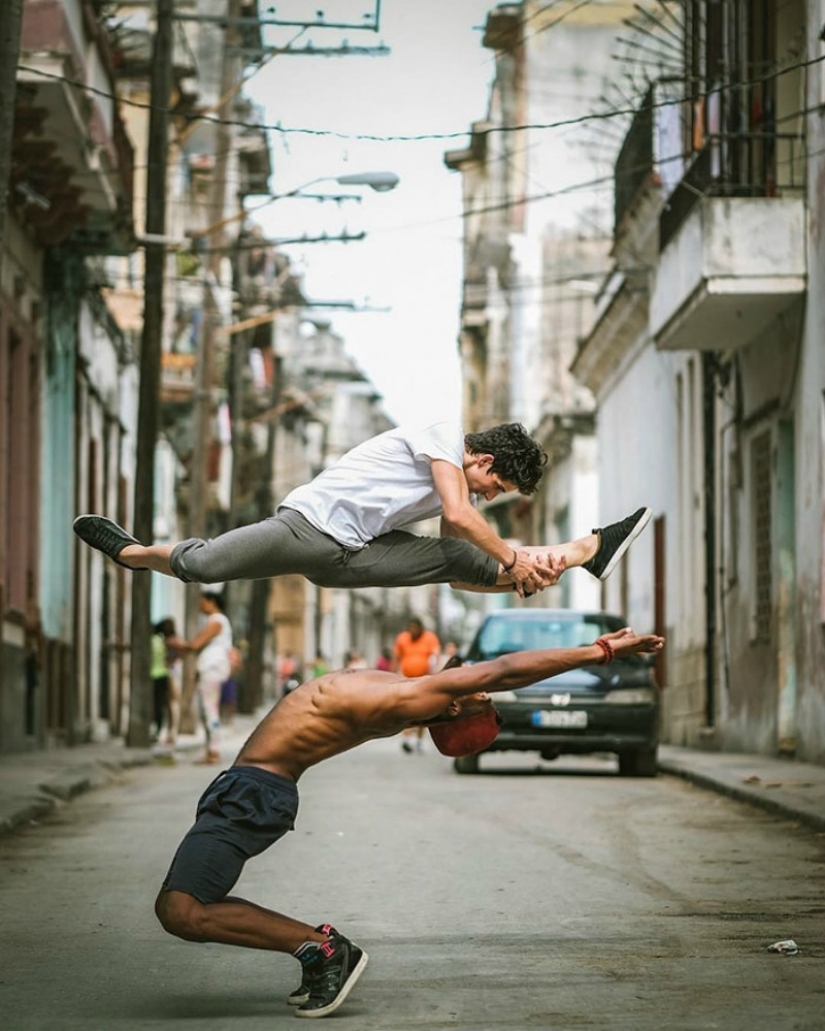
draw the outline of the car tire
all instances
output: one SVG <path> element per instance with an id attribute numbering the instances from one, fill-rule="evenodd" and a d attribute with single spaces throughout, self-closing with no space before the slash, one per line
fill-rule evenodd
<path id="1" fill-rule="evenodd" d="M 623 776 L 640 777 L 655 777 L 658 771 L 657 747 L 621 752 L 618 756 L 619 774 Z"/>
<path id="2" fill-rule="evenodd" d="M 461 774 L 475 774 L 479 772 L 479 755 L 457 757 L 454 761 L 454 771 Z"/>

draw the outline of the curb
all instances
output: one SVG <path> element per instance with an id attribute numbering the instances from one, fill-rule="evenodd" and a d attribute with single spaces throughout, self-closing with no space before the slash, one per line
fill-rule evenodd
<path id="1" fill-rule="evenodd" d="M 24 825 L 36 823 L 43 817 L 57 808 L 58 803 L 56 799 L 45 796 L 38 796 L 34 798 L 23 800 L 8 813 L 4 816 L 0 811 L 0 837 Z"/>
<path id="2" fill-rule="evenodd" d="M 746 788 L 741 788 L 718 779 L 685 767 L 676 762 L 660 758 L 658 764 L 660 772 L 675 776 L 692 783 L 699 787 L 754 806 L 772 814 L 799 822 L 817 831 L 825 831 L 825 815 L 806 809 L 796 807 L 787 803 Z"/>
<path id="3" fill-rule="evenodd" d="M 0 835 L 14 830 L 25 825 L 35 823 L 78 795 L 106 785 L 117 779 L 118 773 L 129 768 L 148 765 L 156 760 L 150 751 L 138 750 L 119 759 L 109 758 L 84 762 L 74 768 L 57 772 L 47 776 L 33 787 L 37 794 L 31 795 L 32 788 L 26 789 L 17 797 L 5 802 L 0 799 Z"/>

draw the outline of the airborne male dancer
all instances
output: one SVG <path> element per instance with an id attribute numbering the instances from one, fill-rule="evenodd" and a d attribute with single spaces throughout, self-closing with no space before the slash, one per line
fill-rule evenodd
<path id="1" fill-rule="evenodd" d="M 165 930 L 188 941 L 220 943 L 293 954 L 302 965 L 302 982 L 288 999 L 298 1017 L 312 1018 L 328 1016 L 342 1004 L 367 964 L 367 953 L 326 922 L 316 927 L 230 895 L 247 859 L 264 851 L 293 827 L 298 807 L 297 782 L 306 769 L 374 738 L 393 736 L 409 726 L 426 724 L 438 748 L 447 755 L 475 754 L 491 743 L 497 732 L 497 714 L 488 692 L 512 690 L 579 667 L 639 653 L 657 653 L 665 642 L 660 636 L 639 636 L 627 628 L 600 637 L 592 645 L 574 648 L 517 652 L 466 667 L 458 665 L 417 679 L 378 670 L 343 670 L 323 675 L 298 687 L 274 706 L 245 743 L 232 767 L 218 776 L 199 800 L 196 821 L 178 848 L 156 902 L 156 913 Z"/>
<path id="2" fill-rule="evenodd" d="M 275 515 L 255 524 L 231 530 L 211 540 L 191 539 L 172 545 L 144 545 L 104 515 L 80 515 L 73 524 L 77 536 L 126 568 L 148 569 L 189 582 L 214 583 L 300 573 L 316 585 L 329 587 L 412 586 L 445 582 L 458 589 L 486 592 L 514 590 L 524 598 L 556 583 L 563 571 L 578 565 L 604 581 L 652 516 L 649 508 L 639 508 L 634 514 L 567 544 L 513 548 L 498 536 L 476 507 L 479 496 L 489 501 L 506 492 L 535 493 L 548 456 L 519 423 L 505 424 L 477 433 L 465 433 L 457 423 L 438 423 L 425 428 L 399 427 L 381 434 L 354 448 L 308 483 L 292 491 L 280 504 Z M 401 528 L 440 514 L 441 537 L 415 536 Z"/>

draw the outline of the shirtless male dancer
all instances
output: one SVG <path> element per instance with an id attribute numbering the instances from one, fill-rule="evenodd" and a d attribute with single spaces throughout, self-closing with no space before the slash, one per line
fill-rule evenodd
<path id="1" fill-rule="evenodd" d="M 230 895 L 247 859 L 259 854 L 293 828 L 298 806 L 297 782 L 306 769 L 371 739 L 395 735 L 407 727 L 425 724 L 442 753 L 455 756 L 477 753 L 495 738 L 498 715 L 488 692 L 513 690 L 566 671 L 639 653 L 653 653 L 662 649 L 665 639 L 626 628 L 600 637 L 592 645 L 568 649 L 523 651 L 464 667 L 455 659 L 439 672 L 414 679 L 379 670 L 344 670 L 324 674 L 283 697 L 252 733 L 233 764 L 208 787 L 198 803 L 196 820 L 177 850 L 154 907 L 166 931 L 188 941 L 211 942 L 290 953 L 301 962 L 302 982 L 287 1000 L 300 1018 L 324 1017 L 339 1008 L 367 964 L 367 953 L 326 922 L 316 927 Z"/>
<path id="2" fill-rule="evenodd" d="M 388 587 L 446 583 L 463 590 L 493 592 L 515 590 L 522 598 L 554 584 L 565 569 L 579 566 L 604 581 L 652 516 L 644 506 L 624 519 L 566 544 L 514 548 L 498 536 L 476 507 L 480 497 L 490 501 L 502 493 L 516 491 L 528 496 L 536 491 L 548 456 L 519 423 L 505 424 L 477 433 L 465 433 L 457 423 L 439 423 L 426 427 L 397 427 L 364 442 L 283 499 L 275 515 L 259 522 L 231 530 L 212 540 L 194 538 L 172 545 L 144 545 L 104 515 L 81 515 L 74 521 L 74 531 L 83 541 L 129 569 L 148 569 L 189 582 L 213 584 L 240 579 L 258 579 L 298 573 L 320 586 L 357 588 L 371 586 Z M 406 532 L 401 527 L 436 516 L 441 516 L 441 537 L 425 537 Z"/>

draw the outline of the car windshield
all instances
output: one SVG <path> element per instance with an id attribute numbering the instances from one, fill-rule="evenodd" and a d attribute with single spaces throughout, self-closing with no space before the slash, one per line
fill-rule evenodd
<path id="1" fill-rule="evenodd" d="M 490 617 L 482 626 L 468 653 L 470 661 L 478 661 L 521 650 L 569 648 L 591 644 L 601 634 L 619 629 L 624 625 L 620 619 L 602 614 L 588 614 L 573 613 L 539 618 L 527 617 L 523 619 Z"/>

